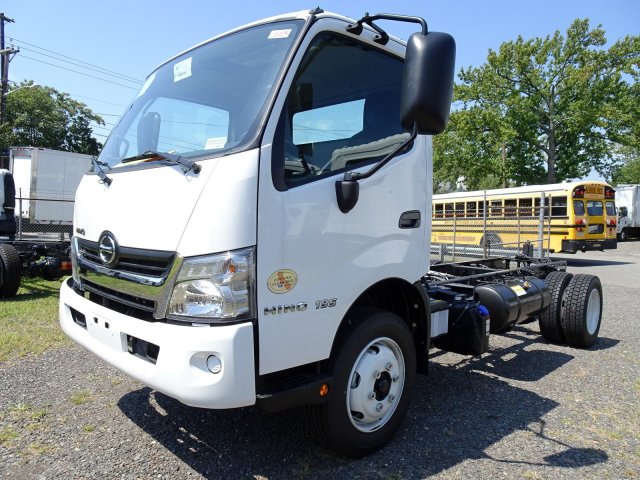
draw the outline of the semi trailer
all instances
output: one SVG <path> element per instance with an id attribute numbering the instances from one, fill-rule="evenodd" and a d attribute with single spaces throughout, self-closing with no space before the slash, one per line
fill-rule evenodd
<path id="1" fill-rule="evenodd" d="M 269 411 L 305 406 L 313 431 L 333 449 L 350 456 L 364 456 L 383 446 L 402 425 L 417 375 L 427 373 L 432 348 L 469 355 L 481 355 L 488 351 L 490 334 L 503 332 L 520 323 L 538 320 L 542 334 L 547 340 L 585 349 L 596 342 L 602 317 L 602 287 L 597 276 L 567 273 L 565 263 L 522 256 L 439 264 L 430 258 L 432 179 L 431 136 L 443 131 L 448 120 L 454 77 L 455 42 L 449 34 L 430 31 L 423 18 L 389 14 L 367 15 L 356 21 L 318 8 L 262 20 L 227 32 L 173 57 L 153 71 L 109 137 L 91 172 L 83 177 L 76 195 L 72 249 L 73 274 L 60 288 L 60 320 L 63 330 L 81 346 L 141 382 L 192 407 L 222 409 L 259 405 Z M 405 42 L 387 34 L 381 22 L 414 24 L 417 31 Z"/>

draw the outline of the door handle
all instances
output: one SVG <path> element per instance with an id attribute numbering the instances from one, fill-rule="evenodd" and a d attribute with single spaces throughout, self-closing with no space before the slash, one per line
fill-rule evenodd
<path id="1" fill-rule="evenodd" d="M 421 216 L 420 211 L 416 210 L 411 210 L 413 211 L 408 211 L 401 214 L 398 225 L 400 229 L 419 228 L 421 223 Z"/>

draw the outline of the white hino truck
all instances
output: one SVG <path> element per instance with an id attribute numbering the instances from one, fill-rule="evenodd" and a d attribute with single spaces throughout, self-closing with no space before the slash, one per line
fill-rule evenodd
<path id="1" fill-rule="evenodd" d="M 430 31 L 422 18 L 387 14 L 367 15 L 357 21 L 317 9 L 262 20 L 220 35 L 170 59 L 153 71 L 107 140 L 98 159 L 77 190 L 74 219 L 73 274 L 60 288 L 60 322 L 67 335 L 102 359 L 145 384 L 188 405 L 218 410 L 259 404 L 268 411 L 305 406 L 313 430 L 335 450 L 351 456 L 363 456 L 381 447 L 399 428 L 407 410 L 417 374 L 426 374 L 431 348 L 481 356 L 489 347 L 489 332 L 504 332 L 516 324 L 537 319 L 546 340 L 586 348 L 597 340 L 602 314 L 602 287 L 597 276 L 568 274 L 563 263 L 523 256 L 432 265 L 429 254 L 432 183 L 431 136 L 445 130 L 453 86 L 455 43 L 450 35 Z M 414 22 L 417 30 L 406 43 L 388 35 L 380 24 Z"/>

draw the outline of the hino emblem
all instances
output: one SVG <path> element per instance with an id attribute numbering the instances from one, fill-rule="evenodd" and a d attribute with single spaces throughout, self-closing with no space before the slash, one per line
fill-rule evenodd
<path id="1" fill-rule="evenodd" d="M 307 302 L 301 302 L 296 304 L 280 305 L 269 307 L 264 307 L 264 315 L 273 315 L 285 313 L 304 312 L 307 308 Z"/>
<path id="2" fill-rule="evenodd" d="M 117 263 L 118 259 L 118 245 L 116 240 L 114 236 L 109 232 L 105 232 L 100 236 L 98 248 L 100 260 L 105 266 L 112 267 Z"/>

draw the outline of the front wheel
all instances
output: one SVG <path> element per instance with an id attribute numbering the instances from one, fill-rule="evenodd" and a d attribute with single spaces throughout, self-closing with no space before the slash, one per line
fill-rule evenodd
<path id="1" fill-rule="evenodd" d="M 625 228 L 624 227 L 618 235 L 618 238 L 620 242 L 623 242 L 627 240 L 628 236 L 627 229 Z"/>
<path id="2" fill-rule="evenodd" d="M 416 354 L 412 336 L 405 322 L 396 315 L 385 311 L 373 310 L 354 329 L 343 337 L 333 362 L 334 390 L 325 404 L 310 406 L 308 410 L 313 430 L 328 443 L 331 448 L 350 456 L 361 457 L 378 449 L 388 441 L 399 427 L 407 411 L 416 376 Z"/>

